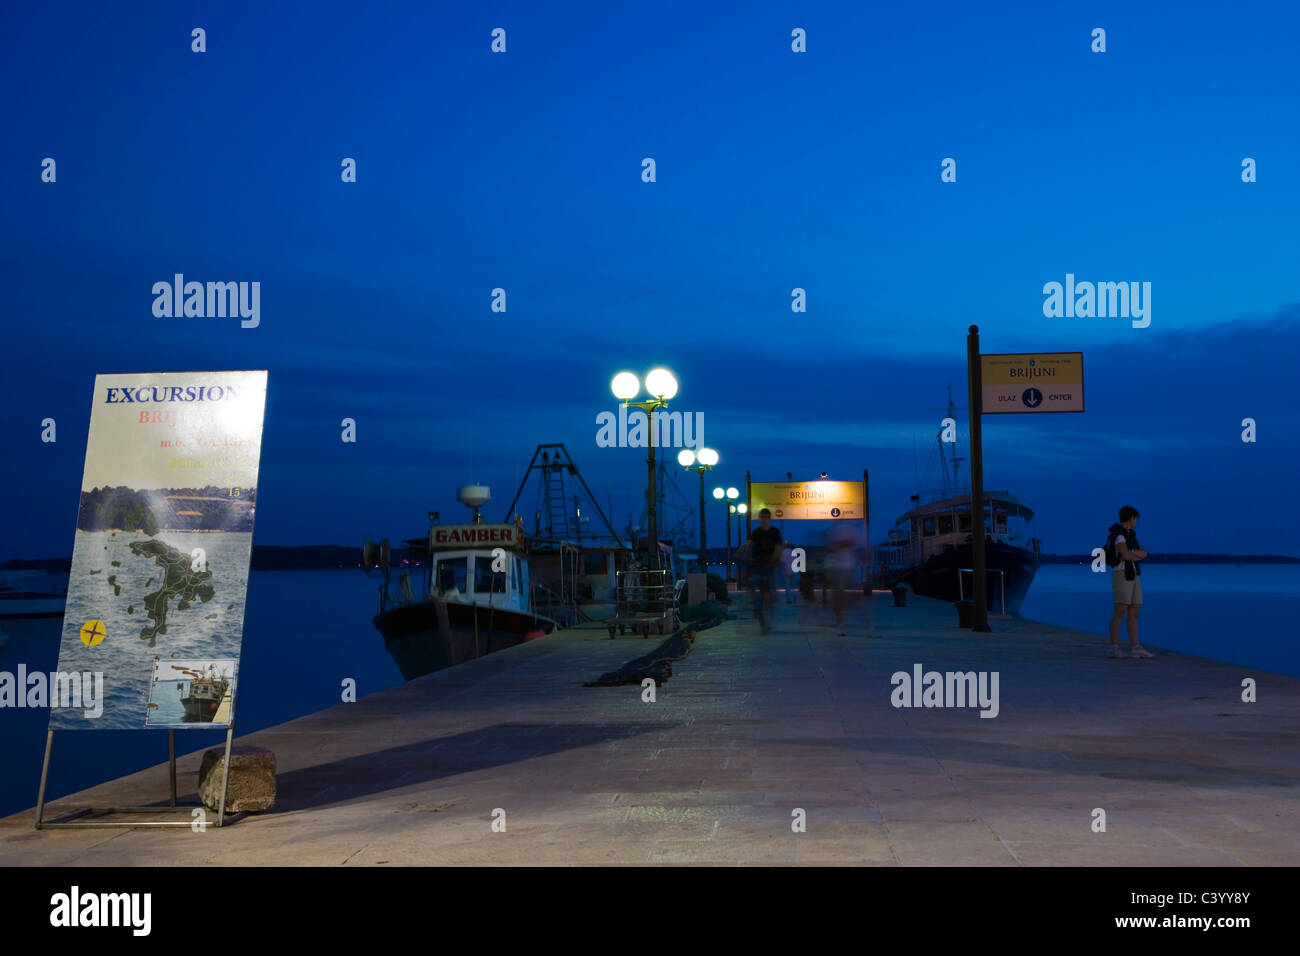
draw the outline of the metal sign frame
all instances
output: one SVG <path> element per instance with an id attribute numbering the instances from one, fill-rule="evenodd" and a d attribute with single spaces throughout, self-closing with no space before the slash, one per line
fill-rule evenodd
<path id="1" fill-rule="evenodd" d="M 170 794 L 169 805 L 165 808 L 157 806 L 93 807 L 73 810 L 47 821 L 44 818 L 45 797 L 55 729 L 51 727 L 48 731 L 38 794 L 35 829 L 145 827 L 192 827 L 196 825 L 192 813 L 185 820 L 148 820 L 116 821 L 86 820 L 81 818 L 121 814 L 154 813 L 179 810 L 190 811 L 196 808 L 211 809 L 201 802 L 194 804 L 177 804 L 175 728 L 168 728 Z M 243 811 L 227 816 L 225 810 L 228 793 L 233 730 L 233 720 L 226 726 L 226 738 L 222 769 L 223 778 L 216 824 L 200 823 L 200 827 L 214 826 L 219 828 L 238 821 L 247 815 L 249 811 Z"/>

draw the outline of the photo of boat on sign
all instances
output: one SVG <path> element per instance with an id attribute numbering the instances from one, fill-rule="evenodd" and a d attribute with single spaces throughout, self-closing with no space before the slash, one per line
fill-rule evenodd
<path id="1" fill-rule="evenodd" d="M 146 714 L 146 724 L 156 726 L 230 723 L 233 716 L 231 712 L 238 661 L 228 660 L 159 660 L 155 662 Z"/>

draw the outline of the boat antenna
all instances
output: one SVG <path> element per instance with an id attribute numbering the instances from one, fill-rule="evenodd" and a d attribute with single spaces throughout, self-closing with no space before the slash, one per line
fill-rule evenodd
<path id="1" fill-rule="evenodd" d="M 942 426 L 937 436 L 937 441 L 939 448 L 941 467 L 944 479 L 944 497 L 953 497 L 960 492 L 960 482 L 959 478 L 960 464 L 966 459 L 956 455 L 956 441 L 949 443 L 952 447 L 946 455 L 944 451 L 943 432 Z M 967 409 L 955 405 L 952 393 L 952 385 L 951 381 L 947 384 L 948 398 L 946 409 L 947 418 L 952 419 L 955 425 L 956 420 L 955 415 L 957 411 Z M 947 470 L 950 465 L 952 472 L 951 487 L 949 483 Z"/>

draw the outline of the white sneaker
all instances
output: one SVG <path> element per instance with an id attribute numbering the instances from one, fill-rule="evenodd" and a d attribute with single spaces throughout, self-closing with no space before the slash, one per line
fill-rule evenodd
<path id="1" fill-rule="evenodd" d="M 1129 657 L 1136 658 L 1150 659 L 1157 656 L 1140 645 L 1132 645 L 1129 651 Z"/>
<path id="2" fill-rule="evenodd" d="M 1111 643 L 1108 645 L 1107 658 L 1125 658 L 1129 657 L 1129 652 L 1121 647 L 1116 643 Z"/>

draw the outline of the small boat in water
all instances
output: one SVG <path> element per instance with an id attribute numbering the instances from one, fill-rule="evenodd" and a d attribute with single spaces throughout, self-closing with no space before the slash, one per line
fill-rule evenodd
<path id="1" fill-rule="evenodd" d="M 49 575 L 40 570 L 0 571 L 0 619 L 16 619 L 57 617 L 63 615 L 66 601 L 66 590 L 62 593 L 48 590 L 33 590 L 34 586 L 48 583 Z"/>
<path id="2" fill-rule="evenodd" d="M 406 681 L 546 635 L 557 627 L 556 621 L 536 611 L 527 542 L 520 524 L 485 524 L 477 509 L 490 497 L 487 487 L 474 485 L 460 489 L 459 500 L 475 509 L 472 523 L 464 525 L 432 525 L 425 540 L 406 541 L 408 560 L 419 560 L 393 578 L 387 542 L 377 546 L 367 541 L 362 560 L 367 572 L 378 568 L 384 572 L 384 581 L 379 590 L 379 610 L 373 621 Z M 417 572 L 419 591 L 412 582 L 413 572 Z"/>
<path id="3" fill-rule="evenodd" d="M 911 497 L 916 505 L 897 519 L 886 540 L 875 547 L 877 579 L 888 589 L 904 584 L 919 595 L 952 602 L 974 597 L 972 526 L 972 499 L 968 485 L 963 489 L 959 481 L 959 465 L 964 459 L 956 456 L 956 442 L 944 442 L 942 429 L 938 439 L 945 486 L 942 490 L 919 492 Z M 1016 616 L 1039 567 L 1041 544 L 1033 529 L 1034 512 L 1026 502 L 1007 491 L 985 491 L 981 510 L 985 537 L 986 595 L 989 612 Z M 947 417 L 955 420 L 950 386 Z"/>

